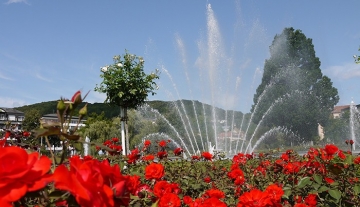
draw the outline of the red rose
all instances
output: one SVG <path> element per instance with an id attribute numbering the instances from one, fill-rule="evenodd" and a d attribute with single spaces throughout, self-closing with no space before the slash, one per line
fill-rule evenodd
<path id="1" fill-rule="evenodd" d="M 115 173 L 115 169 L 114 172 L 109 171 L 110 167 L 106 165 L 106 162 L 101 163 L 97 160 L 93 160 L 83 161 L 78 156 L 74 156 L 70 158 L 70 170 L 65 165 L 61 165 L 57 167 L 54 173 L 55 188 L 58 189 L 68 191 L 74 196 L 77 202 L 81 206 L 106 207 L 110 207 L 114 206 L 113 191 L 105 182 L 111 180 L 110 178 L 106 179 L 105 178 L 109 177 L 111 173 Z M 114 186 L 126 182 L 113 182 L 114 187 L 117 194 L 121 188 L 121 192 L 123 192 L 123 188 L 122 185 L 116 187 Z M 118 177 L 120 176 L 118 173 Z"/>
<path id="2" fill-rule="evenodd" d="M 21 134 L 25 137 L 29 137 L 30 136 L 30 132 L 25 131 Z"/>
<path id="3" fill-rule="evenodd" d="M 211 197 L 219 199 L 225 198 L 225 195 L 223 191 L 216 189 L 210 189 L 206 191 L 205 194 L 206 196 L 210 198 Z"/>
<path id="4" fill-rule="evenodd" d="M 200 157 L 196 155 L 193 155 L 192 158 L 192 160 L 200 160 Z"/>
<path id="5" fill-rule="evenodd" d="M 227 207 L 226 203 L 223 202 L 217 198 L 213 197 L 209 197 L 211 198 L 208 198 L 204 200 L 203 201 L 200 205 L 200 206 L 213 207 Z M 193 206 L 197 206 L 196 204 Z"/>
<path id="6" fill-rule="evenodd" d="M 167 193 L 161 197 L 158 203 L 158 206 L 161 207 L 180 207 L 181 205 L 181 201 L 180 199 L 176 194 L 172 193 Z"/>
<path id="7" fill-rule="evenodd" d="M 165 147 L 167 143 L 165 142 L 167 141 L 163 140 L 159 142 L 159 146 L 161 147 Z"/>
<path id="8" fill-rule="evenodd" d="M 233 169 L 232 171 L 228 172 L 228 177 L 233 179 L 234 180 L 234 184 L 238 185 L 242 185 L 245 181 L 245 179 L 243 171 L 241 169 L 237 168 L 238 169 Z"/>
<path id="9" fill-rule="evenodd" d="M 81 103 L 82 103 L 81 92 L 82 91 L 78 91 L 72 96 L 71 101 L 75 106 L 76 106 Z"/>
<path id="10" fill-rule="evenodd" d="M 213 155 L 211 153 L 207 152 L 203 152 L 202 155 L 202 157 L 206 160 L 212 160 Z"/>
<path id="11" fill-rule="evenodd" d="M 137 162 L 136 161 L 140 158 L 140 154 L 138 153 L 140 153 L 138 149 L 136 147 L 135 149 L 131 151 L 129 155 L 127 155 L 128 159 L 127 161 L 129 164 L 133 164 Z"/>
<path id="12" fill-rule="evenodd" d="M 147 180 L 156 179 L 161 179 L 164 175 L 165 174 L 164 167 L 162 164 L 152 163 L 148 165 L 147 165 L 145 169 L 145 177 Z"/>
<path id="13" fill-rule="evenodd" d="M 211 178 L 209 177 L 205 177 L 204 180 L 204 182 L 209 183 L 211 182 Z"/>
<path id="14" fill-rule="evenodd" d="M 181 193 L 181 189 L 180 189 L 178 184 L 176 183 L 170 183 L 166 181 L 159 181 L 155 183 L 154 188 L 154 195 L 159 198 L 163 197 L 166 193 L 172 193 L 177 194 Z"/>
<path id="15" fill-rule="evenodd" d="M 360 156 L 359 156 L 354 159 L 354 164 L 360 164 Z"/>
<path id="16" fill-rule="evenodd" d="M 153 161 L 155 157 L 156 156 L 149 154 L 151 155 L 146 155 L 142 157 L 142 160 L 147 161 Z"/>
<path id="17" fill-rule="evenodd" d="M 168 155 L 166 151 L 160 151 L 157 153 L 157 157 L 160 159 L 166 158 Z"/>
<path id="18" fill-rule="evenodd" d="M 346 156 L 341 149 L 340 151 L 339 149 L 338 154 L 339 158 L 343 160 L 347 159 L 346 158 Z"/>
<path id="19" fill-rule="evenodd" d="M 187 195 L 183 197 L 183 201 L 186 205 L 190 205 L 193 201 L 193 200 L 189 195 L 188 197 Z"/>
<path id="20" fill-rule="evenodd" d="M 305 199 L 305 203 L 312 207 L 316 207 L 317 201 L 317 195 L 315 194 L 309 194 Z"/>
<path id="21" fill-rule="evenodd" d="M 332 144 L 328 144 L 324 147 L 326 148 L 324 149 L 327 155 L 330 156 L 334 155 L 338 150 L 338 147 Z"/>
<path id="22" fill-rule="evenodd" d="M 29 154 L 23 149 L 18 147 L 5 147 L 0 149 L 0 202 L 1 206 L 12 206 L 11 202 L 17 201 L 22 197 L 28 192 L 36 191 L 45 187 L 48 183 L 52 181 L 52 175 L 48 174 L 51 166 L 51 161 L 48 157 L 44 156 L 39 157 L 39 154 L 36 152 Z"/>
<path id="23" fill-rule="evenodd" d="M 144 197 L 144 193 L 147 193 L 148 198 L 151 198 L 151 195 L 148 194 L 153 192 L 151 188 L 146 184 L 141 184 L 143 185 L 139 185 L 134 194 L 135 195 L 141 197 L 139 198 L 143 198 Z"/>
<path id="24" fill-rule="evenodd" d="M 297 203 L 293 206 L 296 207 L 309 207 L 309 206 L 303 203 Z"/>
<path id="25" fill-rule="evenodd" d="M 239 202 L 237 206 L 238 207 L 245 207 L 266 206 L 271 206 L 272 204 L 271 200 L 268 194 L 269 193 L 263 192 L 257 189 L 254 189 L 249 192 L 246 192 L 242 194 L 239 198 L 240 201 Z"/>
<path id="26" fill-rule="evenodd" d="M 145 140 L 144 142 L 144 146 L 147 147 L 151 145 L 151 141 L 149 140 Z"/>
<path id="27" fill-rule="evenodd" d="M 324 178 L 327 183 L 330 184 L 334 183 L 335 181 L 333 179 L 326 177 Z"/>
<path id="28" fill-rule="evenodd" d="M 280 201 L 283 194 L 284 194 L 284 190 L 283 192 L 282 188 L 275 184 L 271 184 L 273 185 L 269 185 L 265 190 L 266 194 L 267 192 L 269 196 L 273 203 L 276 203 Z"/>
<path id="29" fill-rule="evenodd" d="M 183 151 L 184 150 L 180 148 L 176 148 L 174 151 L 174 155 L 177 156 L 181 155 L 181 154 Z"/>

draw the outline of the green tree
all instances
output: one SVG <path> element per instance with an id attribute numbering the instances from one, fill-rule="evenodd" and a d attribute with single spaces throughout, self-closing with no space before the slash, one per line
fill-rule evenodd
<path id="1" fill-rule="evenodd" d="M 265 61 L 262 82 L 258 87 L 254 96 L 254 104 L 251 109 L 254 114 L 254 123 L 261 123 L 269 127 L 282 126 L 291 130 L 307 141 L 314 140 L 317 135 L 317 129 L 318 123 L 325 126 L 334 107 L 338 103 L 339 98 L 337 89 L 333 87 L 330 78 L 322 74 L 320 67 L 320 59 L 316 57 L 312 39 L 306 37 L 301 30 L 295 30 L 292 28 L 285 28 L 280 35 L 276 35 L 270 47 L 270 58 Z"/>
<path id="2" fill-rule="evenodd" d="M 127 120 L 127 109 L 135 109 L 139 106 L 145 103 L 149 93 L 153 94 L 154 96 L 157 85 L 154 80 L 159 78 L 157 69 L 155 73 L 148 75 L 144 72 L 144 62 L 143 58 L 129 53 L 126 51 L 125 55 L 121 56 L 115 56 L 113 59 L 114 63 L 108 66 L 102 67 L 100 76 L 103 80 L 100 85 L 96 85 L 95 90 L 96 91 L 106 94 L 106 98 L 105 103 L 118 106 L 120 107 L 121 127 L 121 133 L 123 149 L 123 154 L 126 154 L 129 146 L 129 141 L 127 137 L 125 140 L 125 127 Z"/>
<path id="3" fill-rule="evenodd" d="M 349 118 L 350 114 L 349 112 L 345 112 L 340 118 L 332 118 L 329 120 L 329 124 L 325 127 L 325 138 L 329 141 L 338 145 L 343 145 L 345 142 L 345 140 L 350 140 L 351 138 Z"/>
<path id="4" fill-rule="evenodd" d="M 134 110 L 130 110 L 128 116 L 129 118 L 128 122 L 129 128 L 129 137 L 131 137 L 130 148 L 133 148 L 137 146 L 143 141 L 142 139 L 148 135 L 151 134 L 159 132 L 158 128 L 158 124 L 157 124 L 155 119 L 147 118 L 143 117 L 139 111 Z"/>
<path id="5" fill-rule="evenodd" d="M 40 114 L 39 110 L 35 109 L 31 109 L 27 111 L 26 111 L 24 115 L 25 117 L 22 123 L 22 128 L 27 131 L 31 131 L 38 128 L 40 125 L 41 114 Z"/>
<path id="6" fill-rule="evenodd" d="M 81 132 L 83 137 L 89 137 L 92 142 L 102 143 L 106 140 L 110 139 L 114 137 L 120 137 L 119 127 L 120 125 L 120 120 L 117 116 L 117 118 L 113 118 L 112 120 L 98 120 L 91 122 L 86 128 L 85 126 L 82 132 Z"/>

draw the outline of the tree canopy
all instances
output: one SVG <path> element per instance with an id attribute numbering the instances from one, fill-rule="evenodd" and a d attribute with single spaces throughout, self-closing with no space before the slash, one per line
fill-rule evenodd
<path id="1" fill-rule="evenodd" d="M 101 70 L 102 72 L 100 76 L 103 80 L 100 85 L 96 85 L 95 90 L 96 91 L 106 94 L 106 98 L 105 102 L 113 105 L 120 106 L 124 108 L 132 108 L 136 109 L 138 106 L 144 104 L 150 92 L 154 96 L 157 85 L 154 80 L 159 78 L 157 71 L 152 73 L 148 75 L 144 72 L 144 62 L 143 58 L 130 54 L 126 52 L 126 53 L 123 57 L 119 56 L 113 56 L 114 63 L 111 65 L 102 67 Z"/>
<path id="2" fill-rule="evenodd" d="M 22 127 L 24 130 L 31 131 L 38 128 L 40 125 L 41 114 L 40 114 L 39 110 L 35 109 L 30 109 L 29 111 L 25 112 L 25 118 L 22 123 Z"/>
<path id="3" fill-rule="evenodd" d="M 339 98 L 337 89 L 333 87 L 330 78 L 322 74 L 320 67 L 321 63 L 319 59 L 315 54 L 314 46 L 311 39 L 306 37 L 301 30 L 295 30 L 292 28 L 285 28 L 281 34 L 275 36 L 270 49 L 270 58 L 265 61 L 262 82 L 258 87 L 254 96 L 254 103 L 252 107 L 252 111 L 254 115 L 253 121 L 270 127 L 281 126 L 285 127 L 298 134 L 307 141 L 313 140 L 317 135 L 317 131 L 318 123 L 324 126 L 328 120 L 333 107 L 338 103 Z"/>

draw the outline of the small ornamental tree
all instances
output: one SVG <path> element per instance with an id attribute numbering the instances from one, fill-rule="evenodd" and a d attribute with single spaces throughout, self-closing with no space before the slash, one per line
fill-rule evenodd
<path id="1" fill-rule="evenodd" d="M 95 86 L 95 91 L 107 94 L 105 102 L 120 107 L 121 125 L 121 131 L 123 151 L 123 155 L 127 154 L 128 144 L 128 137 L 125 141 L 125 126 L 127 123 L 127 109 L 135 109 L 139 106 L 145 103 L 149 93 L 156 95 L 154 91 L 158 88 L 155 79 L 159 79 L 158 70 L 148 75 L 144 71 L 144 62 L 143 58 L 129 53 L 126 51 L 125 55 L 121 56 L 113 56 L 114 63 L 113 64 L 102 67 L 100 76 L 103 80 L 101 84 Z"/>

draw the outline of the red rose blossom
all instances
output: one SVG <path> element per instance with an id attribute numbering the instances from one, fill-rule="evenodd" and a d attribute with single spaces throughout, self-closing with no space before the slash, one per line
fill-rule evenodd
<path id="1" fill-rule="evenodd" d="M 254 189 L 249 192 L 246 192 L 242 194 L 239 198 L 239 202 L 237 205 L 237 207 L 264 207 L 271 206 L 272 204 L 271 200 L 268 194 L 269 193 L 263 192 L 257 189 Z"/>
<path id="2" fill-rule="evenodd" d="M 210 153 L 208 152 L 204 152 L 203 151 L 202 156 L 205 160 L 210 160 L 211 161 L 213 157 L 214 156 Z"/>
<path id="3" fill-rule="evenodd" d="M 165 140 L 163 140 L 159 142 L 159 146 L 161 147 L 165 147 L 167 143 Z"/>
<path id="4" fill-rule="evenodd" d="M 160 199 L 158 203 L 158 207 L 180 207 L 181 205 L 181 201 L 179 197 L 176 194 L 172 193 L 165 193 Z"/>
<path id="5" fill-rule="evenodd" d="M 24 149 L 17 147 L 11 146 L 9 147 L 0 148 L 0 202 L 1 206 L 12 206 L 12 202 L 16 201 L 23 197 L 27 192 L 31 192 L 39 190 L 45 187 L 48 183 L 52 181 L 52 175 L 48 173 L 50 169 L 51 165 L 51 160 L 45 156 L 41 156 L 36 152 L 28 154 Z"/>
<path id="6" fill-rule="evenodd" d="M 183 149 L 181 148 L 176 148 L 174 151 L 174 155 L 177 156 L 181 155 L 183 151 Z"/>
<path id="7" fill-rule="evenodd" d="M 328 156 L 332 156 L 333 155 L 339 150 L 338 147 L 332 144 L 327 144 L 324 149 Z"/>
<path id="8" fill-rule="evenodd" d="M 152 163 L 148 165 L 147 165 L 145 169 L 145 178 L 148 180 L 154 179 L 158 180 L 162 178 L 165 174 L 164 167 L 162 164 Z"/>
<path id="9" fill-rule="evenodd" d="M 74 156 L 70 158 L 70 170 L 65 165 L 61 165 L 57 167 L 54 173 L 55 187 L 57 189 L 68 191 L 74 196 L 77 202 L 81 206 L 110 207 L 114 206 L 113 191 L 105 182 L 110 179 L 104 179 L 103 173 L 105 174 L 110 173 L 106 166 L 102 164 L 97 160 L 93 160 L 83 161 L 78 156 Z M 113 183 L 114 185 L 117 183 Z"/>

